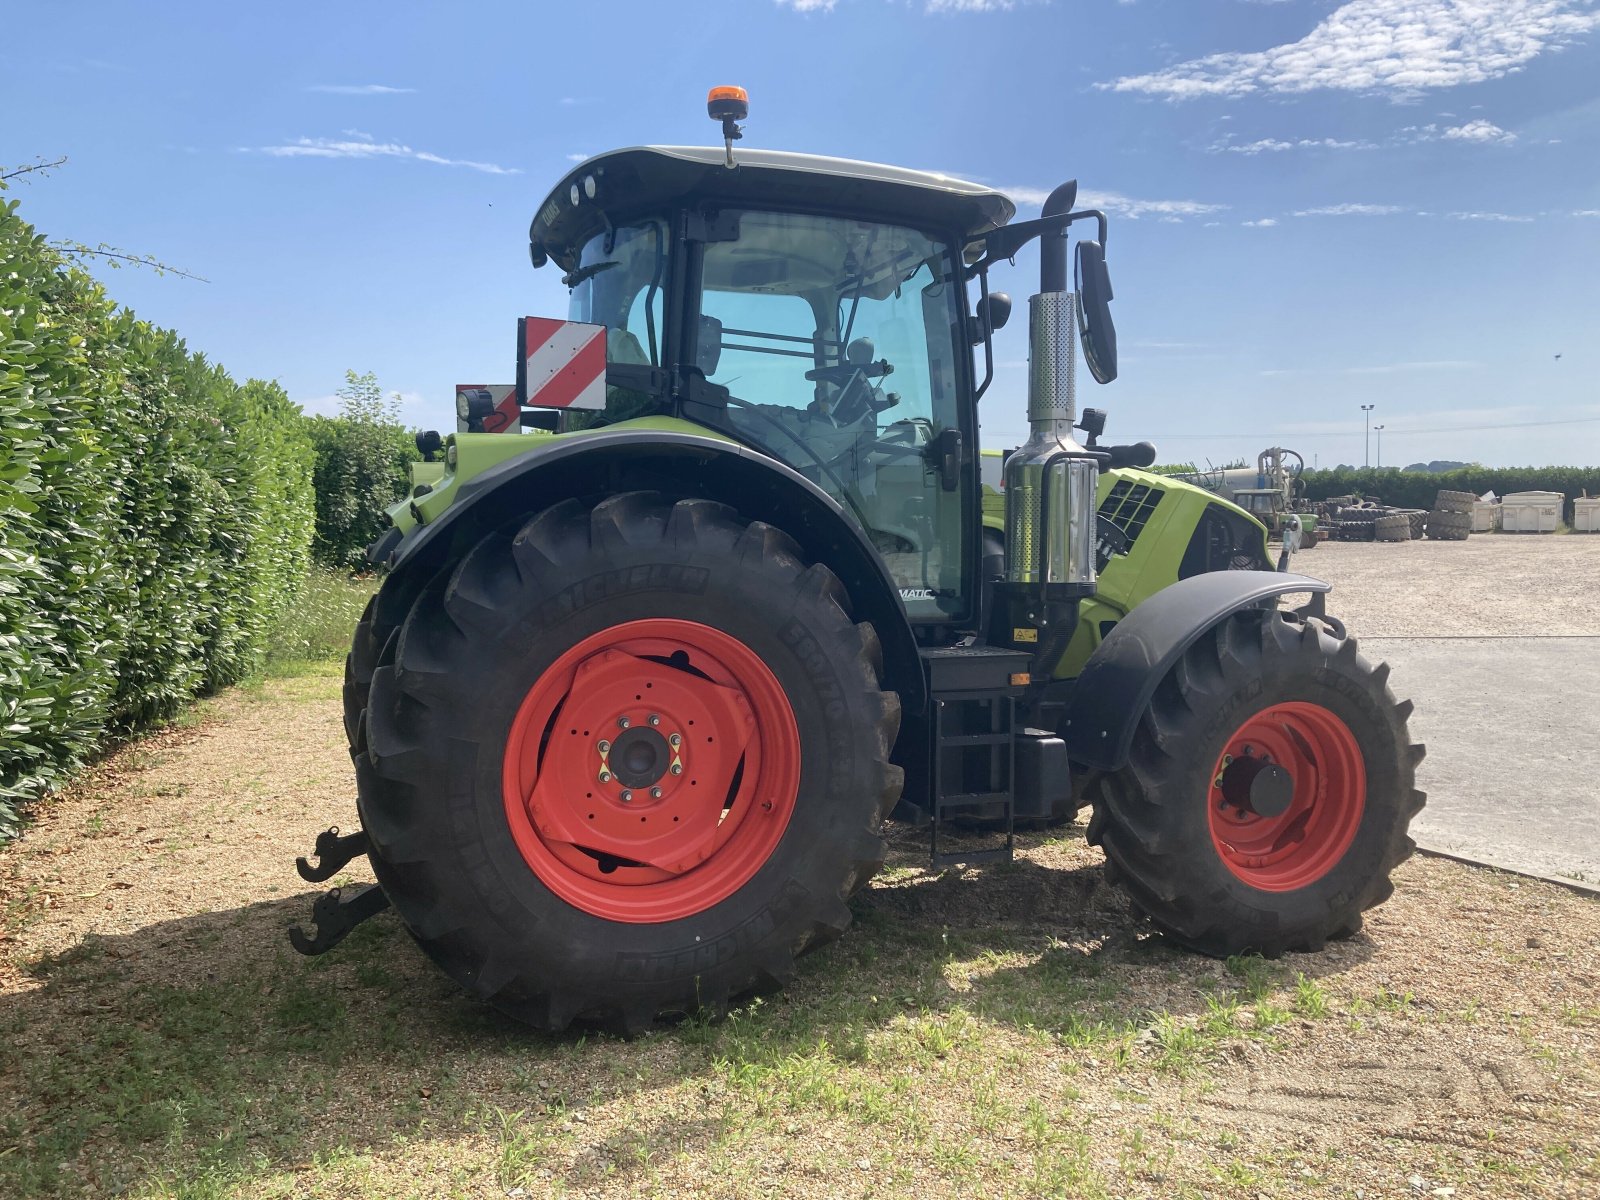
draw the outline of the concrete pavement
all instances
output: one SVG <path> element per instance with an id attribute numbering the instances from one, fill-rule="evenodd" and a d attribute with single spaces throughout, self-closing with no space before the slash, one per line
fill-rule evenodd
<path id="1" fill-rule="evenodd" d="M 1411 829 L 1420 845 L 1522 871 L 1600 882 L 1600 637 L 1454 637 L 1420 638 L 1369 636 L 1358 639 L 1365 658 L 1390 662 L 1393 672 L 1390 683 L 1397 696 L 1415 701 L 1410 727 L 1414 738 L 1427 743 L 1428 753 L 1418 772 L 1418 783 L 1428 794 L 1428 804 Z"/>

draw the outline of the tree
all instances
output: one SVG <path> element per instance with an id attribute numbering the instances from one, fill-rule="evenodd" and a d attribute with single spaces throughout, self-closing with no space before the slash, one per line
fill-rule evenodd
<path id="1" fill-rule="evenodd" d="M 307 419 L 316 454 L 314 481 L 317 502 L 314 550 L 317 560 L 329 566 L 358 570 L 365 566 L 365 548 L 379 537 L 388 523 L 383 511 L 407 492 L 407 464 L 419 457 L 412 436 L 400 420 L 398 395 L 385 396 L 373 372 L 346 371 L 346 381 L 337 394 L 341 401 L 339 417 L 312 416 Z"/>

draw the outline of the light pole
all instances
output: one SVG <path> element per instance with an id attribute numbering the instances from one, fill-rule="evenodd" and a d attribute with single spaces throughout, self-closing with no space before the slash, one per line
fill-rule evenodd
<path id="1" fill-rule="evenodd" d="M 1382 423 L 1373 427 L 1374 432 L 1377 434 L 1375 467 L 1381 470 L 1381 432 L 1385 427 Z"/>
<path id="2" fill-rule="evenodd" d="M 1365 436 L 1364 467 L 1370 467 L 1371 463 L 1370 446 L 1370 411 L 1375 407 L 1375 403 L 1359 405 L 1363 412 L 1366 432 Z"/>

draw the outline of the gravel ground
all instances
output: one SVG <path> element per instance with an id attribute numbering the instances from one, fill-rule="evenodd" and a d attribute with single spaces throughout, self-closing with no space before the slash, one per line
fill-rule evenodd
<path id="1" fill-rule="evenodd" d="M 1474 535 L 1464 542 L 1424 541 L 1400 543 L 1327 542 L 1294 557 L 1293 570 L 1334 584 L 1327 608 L 1358 636 L 1440 636 L 1600 635 L 1600 535 L 1495 535 Z"/>

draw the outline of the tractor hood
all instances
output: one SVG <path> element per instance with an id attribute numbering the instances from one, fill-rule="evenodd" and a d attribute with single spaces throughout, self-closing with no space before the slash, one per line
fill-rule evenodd
<path id="1" fill-rule="evenodd" d="M 548 194 L 530 227 L 530 241 L 569 271 L 578 247 L 593 234 L 636 215 L 701 204 L 827 211 L 974 237 L 1004 224 L 1015 215 L 1015 205 L 999 191 L 943 175 L 845 159 L 777 151 L 735 150 L 735 168 L 726 168 L 721 147 L 638 147 L 607 152 L 580 163 Z"/>

